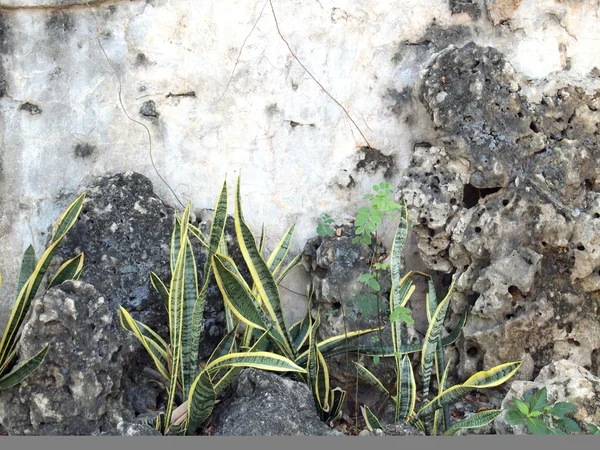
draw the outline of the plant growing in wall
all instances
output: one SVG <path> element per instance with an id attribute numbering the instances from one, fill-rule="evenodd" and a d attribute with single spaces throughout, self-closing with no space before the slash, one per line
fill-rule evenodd
<path id="1" fill-rule="evenodd" d="M 38 261 L 33 246 L 29 246 L 24 253 L 20 269 L 17 287 L 17 295 L 7 324 L 0 342 L 0 390 L 8 389 L 18 384 L 33 373 L 42 363 L 49 349 L 48 345 L 44 346 L 37 354 L 17 367 L 18 354 L 16 348 L 22 325 L 30 306 L 51 263 L 59 244 L 75 223 L 81 211 L 85 197 L 84 193 L 70 204 L 60 217 L 53 229 L 51 241 Z M 84 257 L 82 253 L 62 264 L 48 284 L 48 289 L 69 280 L 77 280 L 83 271 Z M 0 289 L 2 285 L 2 279 L 0 275 Z"/>
<path id="2" fill-rule="evenodd" d="M 121 307 L 121 322 L 123 327 L 133 332 L 152 358 L 157 369 L 166 380 L 168 396 L 166 411 L 158 415 L 153 424 L 162 434 L 194 434 L 197 429 L 211 414 L 217 397 L 229 386 L 241 368 L 246 367 L 282 372 L 305 372 L 305 370 L 286 357 L 271 352 L 261 351 L 256 346 L 239 351 L 236 341 L 236 325 L 231 329 L 218 346 L 204 367 L 200 367 L 198 352 L 203 323 L 204 307 L 207 295 L 211 268 L 211 260 L 219 255 L 218 251 L 224 247 L 223 238 L 227 209 L 227 187 L 224 183 L 214 214 L 209 237 L 206 241 L 201 234 L 197 236 L 207 246 L 209 254 L 204 269 L 204 284 L 199 288 L 196 264 L 190 240 L 190 208 L 188 204 L 180 218 L 176 218 L 171 245 L 171 281 L 168 289 L 155 273 L 151 275 L 152 283 L 163 295 L 169 318 L 169 339 L 168 343 L 146 325 L 132 318 L 126 310 Z"/>

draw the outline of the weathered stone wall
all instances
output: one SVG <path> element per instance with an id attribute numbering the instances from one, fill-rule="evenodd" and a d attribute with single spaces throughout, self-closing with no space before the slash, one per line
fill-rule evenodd
<path id="1" fill-rule="evenodd" d="M 363 193 L 384 176 L 398 186 L 417 143 L 430 142 L 437 126 L 414 88 L 432 58 L 452 44 L 459 47 L 470 41 L 497 49 L 513 68 L 523 101 L 534 102 L 568 84 L 593 92 L 599 85 L 600 54 L 596 50 L 600 32 L 600 12 L 597 0 L 336 0 L 273 2 L 281 30 L 300 59 L 339 102 L 346 107 L 375 150 L 364 151 L 365 142 L 341 110 L 302 69 L 279 36 L 269 4 L 262 1 L 112 0 L 86 0 L 0 0 L 0 270 L 5 280 L 0 309 L 4 314 L 12 298 L 20 254 L 32 240 L 40 252 L 49 227 L 76 192 L 97 176 L 132 170 L 150 177 L 159 196 L 177 207 L 177 200 L 152 168 L 146 126 L 152 139 L 152 152 L 156 168 L 183 202 L 190 200 L 196 208 L 212 207 L 225 173 L 231 182 L 242 169 L 247 218 L 256 231 L 265 220 L 272 244 L 291 222 L 298 221 L 296 251 L 314 234 L 316 218 L 326 211 L 341 219 L 353 214 Z M 302 291 L 304 284 L 289 279 L 290 286 Z"/>

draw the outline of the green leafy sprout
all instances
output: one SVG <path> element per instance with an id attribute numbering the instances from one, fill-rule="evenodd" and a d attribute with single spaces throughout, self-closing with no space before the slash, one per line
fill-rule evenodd
<path id="1" fill-rule="evenodd" d="M 547 391 L 545 387 L 535 392 L 531 391 L 524 394 L 522 399 L 512 397 L 512 404 L 507 408 L 506 415 L 506 422 L 510 425 L 517 426 L 524 425 L 529 433 L 536 435 L 565 434 L 578 433 L 582 431 L 579 425 L 571 418 L 566 415 L 574 413 L 577 408 L 574 404 L 567 402 L 557 402 L 549 406 Z M 588 432 L 599 430 L 593 425 L 588 427 Z"/>

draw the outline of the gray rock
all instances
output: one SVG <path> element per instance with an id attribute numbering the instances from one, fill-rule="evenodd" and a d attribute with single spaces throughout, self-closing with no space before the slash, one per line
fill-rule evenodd
<path id="1" fill-rule="evenodd" d="M 411 425 L 407 423 L 400 423 L 396 424 L 388 424 L 384 425 L 384 435 L 391 436 L 423 436 L 425 435 L 422 431 Z"/>
<path id="2" fill-rule="evenodd" d="M 315 436 L 336 435 L 342 434 L 330 428 L 319 419 L 311 392 L 306 385 L 268 372 L 264 372 L 253 369 L 247 369 L 240 374 L 234 383 L 232 397 L 226 400 L 216 409 L 214 419 L 214 435 L 256 436 L 291 435 L 311 435 Z"/>
<path id="3" fill-rule="evenodd" d="M 569 402 L 575 404 L 578 408 L 572 416 L 584 430 L 586 424 L 600 424 L 600 379 L 582 367 L 568 360 L 561 360 L 552 363 L 542 369 L 535 381 L 516 381 L 512 383 L 510 390 L 502 402 L 502 409 L 507 408 L 511 402 L 513 397 L 521 398 L 526 393 L 532 390 L 536 391 L 546 386 L 548 394 L 548 400 L 551 405 L 557 402 Z M 498 434 L 527 434 L 524 426 L 514 426 L 506 423 L 505 410 L 496 419 L 494 424 Z"/>
<path id="4" fill-rule="evenodd" d="M 600 171 L 595 163 L 600 157 L 596 133 L 600 122 L 597 96 L 569 87 L 545 96 L 539 104 L 531 104 L 523 95 L 513 69 L 500 52 L 471 43 L 460 48 L 451 47 L 440 53 L 424 74 L 420 89 L 421 95 L 436 127 L 436 133 L 431 146 L 416 147 L 406 176 L 400 187 L 409 207 L 409 220 L 420 224 L 411 229 L 416 235 L 420 253 L 428 268 L 446 274 L 457 273 L 458 277 L 447 326 L 466 310 L 470 311 L 469 319 L 457 344 L 460 355 L 458 377 L 464 379 L 477 371 L 505 362 L 524 359 L 526 363 L 514 379 L 530 379 L 553 360 L 568 359 L 600 375 L 600 324 L 595 294 L 600 286 L 600 261 L 596 239 L 600 217 Z"/>
<path id="5" fill-rule="evenodd" d="M 0 422 L 10 435 L 92 435 L 113 427 L 131 414 L 123 405 L 123 388 L 122 384 L 124 359 L 123 342 L 123 333 L 118 317 L 110 307 L 110 303 L 89 284 L 71 281 L 54 288 L 32 302 L 30 315 L 24 324 L 18 346 L 21 361 L 30 358 L 46 344 L 50 345 L 49 351 L 42 365 L 20 385 L 0 393 Z"/>
<path id="6" fill-rule="evenodd" d="M 101 433 L 100 436 L 161 436 L 160 432 L 148 425 L 140 423 L 132 422 L 119 422 L 115 428 L 105 432 Z"/>
<path id="7" fill-rule="evenodd" d="M 480 18 L 481 12 L 478 0 L 450 0 L 450 9 L 453 14 L 463 13 L 467 13 L 474 19 Z"/>
<path id="8" fill-rule="evenodd" d="M 88 189 L 80 219 L 62 242 L 55 262 L 56 266 L 77 252 L 84 252 L 86 263 L 81 280 L 94 285 L 108 302 L 113 313 L 118 314 L 119 306 L 123 306 L 136 319 L 151 327 L 164 338 L 168 338 L 167 315 L 161 297 L 151 286 L 150 273 L 154 270 L 168 287 L 170 280 L 170 243 L 174 220 L 174 209 L 166 204 L 154 193 L 152 183 L 143 175 L 133 172 L 128 172 L 100 178 Z M 159 408 L 164 392 L 143 373 L 144 368 L 154 367 L 150 357 L 129 332 L 123 339 L 128 345 L 137 347 L 137 351 L 126 358 L 125 372 L 128 378 L 124 383 L 126 395 L 136 413 L 143 413 L 149 408 Z M 204 333 L 200 349 L 202 360 L 207 358 L 223 336 L 226 327 L 222 298 L 214 280 L 210 286 L 205 309 Z M 206 254 L 202 246 L 194 238 L 193 243 L 199 274 L 199 283 L 202 283 L 202 272 Z"/>

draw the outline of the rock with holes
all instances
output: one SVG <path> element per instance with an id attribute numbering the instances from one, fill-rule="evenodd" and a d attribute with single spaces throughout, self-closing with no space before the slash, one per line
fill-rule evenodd
<path id="1" fill-rule="evenodd" d="M 600 424 L 600 379 L 582 367 L 568 360 L 561 360 L 552 363 L 542 369 L 534 381 L 517 381 L 513 382 L 509 391 L 502 403 L 503 412 L 497 417 L 494 423 L 498 434 L 527 434 L 524 427 L 509 425 L 506 421 L 506 409 L 511 403 L 514 396 L 521 399 L 523 395 L 529 392 L 535 392 L 545 387 L 548 394 L 548 403 L 553 404 L 557 402 L 569 402 L 574 404 L 578 407 L 571 417 L 577 421 L 584 431 L 587 424 Z"/>
<path id="2" fill-rule="evenodd" d="M 247 369 L 240 374 L 234 383 L 232 397 L 226 400 L 216 409 L 214 419 L 214 436 L 295 436 L 302 435 L 321 436 L 342 435 L 337 431 L 333 430 L 319 419 L 314 403 L 312 394 L 305 384 L 267 372 L 259 371 L 255 369 Z"/>
<path id="3" fill-rule="evenodd" d="M 84 252 L 86 262 L 81 281 L 92 284 L 107 301 L 112 312 L 117 313 L 122 305 L 133 317 L 149 326 L 164 337 L 168 337 L 167 314 L 161 297 L 153 288 L 150 282 L 150 272 L 155 272 L 168 287 L 170 280 L 170 244 L 174 221 L 174 209 L 161 200 L 154 192 L 150 180 L 134 171 L 98 178 L 87 190 L 87 194 L 79 220 L 61 244 L 56 264 L 78 252 Z M 160 388 L 143 370 L 154 366 L 150 358 L 130 333 L 124 337 L 129 345 L 136 345 L 137 351 L 127 358 L 126 372 L 128 379 L 125 390 L 136 413 L 144 413 L 149 408 L 159 407 L 164 397 Z M 205 308 L 204 334 L 201 343 L 201 358 L 207 358 L 224 334 L 225 320 L 222 300 L 216 283 L 212 282 Z M 201 283 L 206 251 L 194 238 L 193 243 Z M 194 217 L 196 225 L 206 229 L 204 221 Z M 230 245 L 233 256 L 239 260 L 239 253 Z M 233 227 L 230 220 L 228 224 L 229 235 Z"/>
<path id="4" fill-rule="evenodd" d="M 46 345 L 50 346 L 46 358 L 40 367 L 21 384 L 6 391 L 0 391 L 0 421 L 8 433 L 14 435 L 93 435 L 113 428 L 123 420 L 132 418 L 123 401 L 123 368 L 127 350 L 123 346 L 123 332 L 118 317 L 109 302 L 90 284 L 70 281 L 52 289 L 32 302 L 30 315 L 24 324 L 17 349 L 21 361 L 30 358 Z"/>
<path id="5" fill-rule="evenodd" d="M 456 274 L 456 284 L 447 326 L 466 310 L 471 314 L 457 345 L 460 356 L 457 376 L 464 379 L 474 372 L 500 363 L 522 359 L 527 362 L 515 377 L 530 380 L 543 367 L 555 360 L 568 359 L 600 375 L 600 329 L 598 295 L 600 283 L 600 249 L 597 244 L 600 227 L 600 172 L 596 163 L 600 156 L 597 134 L 600 127 L 599 94 L 588 94 L 578 88 L 566 87 L 543 97 L 539 103 L 531 103 L 523 96 L 513 69 L 500 52 L 471 43 L 460 48 L 449 48 L 441 52 L 424 73 L 420 89 L 421 97 L 437 127 L 437 134 L 430 147 L 417 147 L 400 190 L 406 200 L 421 256 L 428 267 L 438 272 Z"/>

